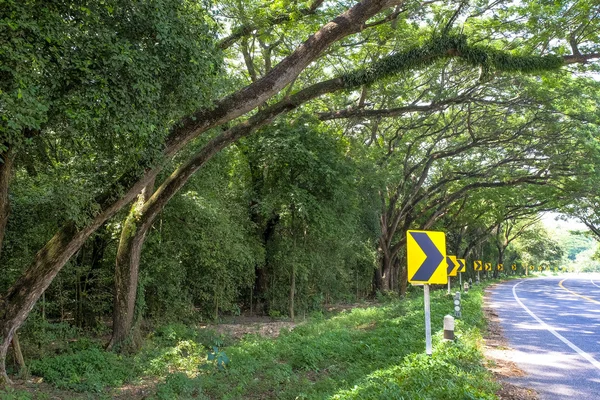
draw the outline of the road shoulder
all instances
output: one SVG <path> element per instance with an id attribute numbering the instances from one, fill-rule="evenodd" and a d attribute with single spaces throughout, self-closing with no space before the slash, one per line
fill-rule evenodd
<path id="1" fill-rule="evenodd" d="M 487 321 L 487 327 L 484 333 L 484 342 L 483 351 L 486 361 L 486 367 L 493 373 L 501 388 L 497 393 L 500 400 L 539 400 L 539 394 L 533 389 L 514 385 L 508 382 L 509 378 L 525 376 L 525 372 L 518 367 L 511 359 L 510 353 L 513 351 L 510 347 L 507 340 L 504 335 L 497 313 L 493 308 L 489 306 L 490 287 L 486 289 L 484 299 L 484 315 Z"/>

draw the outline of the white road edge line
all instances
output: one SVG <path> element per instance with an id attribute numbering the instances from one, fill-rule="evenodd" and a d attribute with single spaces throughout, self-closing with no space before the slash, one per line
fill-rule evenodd
<path id="1" fill-rule="evenodd" d="M 512 289 L 513 295 L 518 304 L 530 315 L 543 327 L 564 343 L 581 356 L 589 362 L 596 368 L 600 371 L 600 362 L 596 361 L 593 357 L 578 347 L 567 339 L 561 335 L 554 329 L 542 320 L 536 315 L 526 306 L 523 303 L 518 296 L 516 292 L 516 287 L 525 281 L 521 281 L 514 285 Z"/>
<path id="2" fill-rule="evenodd" d="M 600 286 L 596 284 L 592 279 L 591 282 L 594 286 L 600 287 Z"/>

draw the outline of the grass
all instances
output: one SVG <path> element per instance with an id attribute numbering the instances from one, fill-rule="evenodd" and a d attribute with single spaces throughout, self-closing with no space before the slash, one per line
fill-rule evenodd
<path id="1" fill-rule="evenodd" d="M 432 291 L 431 308 L 434 352 L 431 357 L 425 355 L 423 300 L 422 289 L 414 288 L 406 299 L 393 301 L 379 306 L 348 311 L 329 318 L 317 317 L 291 331 L 284 331 L 276 340 L 249 335 L 236 343 L 225 338 L 179 325 L 164 326 L 152 336 L 143 350 L 137 356 L 121 357 L 92 346 L 67 354 L 42 359 L 31 364 L 32 372 L 59 388 L 85 392 L 94 397 L 106 396 L 110 389 L 146 376 L 160 377 L 161 381 L 154 390 L 153 399 L 344 399 L 496 399 L 495 392 L 498 388 L 491 375 L 483 366 L 483 357 L 479 349 L 484 323 L 482 305 L 483 292 L 481 286 L 464 295 L 462 304 L 463 318 L 456 321 L 456 342 L 442 341 L 442 318 L 453 311 L 452 298 L 443 290 Z M 0 398 L 20 399 L 17 394 L 0 391 Z M 218 356 L 224 355 L 227 362 L 217 366 Z M 215 355 L 208 360 L 208 353 Z"/>

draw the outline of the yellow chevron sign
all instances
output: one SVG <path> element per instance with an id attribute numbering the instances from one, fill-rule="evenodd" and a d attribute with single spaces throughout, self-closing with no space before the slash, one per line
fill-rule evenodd
<path id="1" fill-rule="evenodd" d="M 498 271 L 503 271 L 504 269 L 503 264 L 498 264 L 497 267 Z"/>
<path id="2" fill-rule="evenodd" d="M 421 231 L 409 230 L 407 233 L 407 260 L 408 282 L 419 284 L 445 284 L 448 282 L 447 277 L 446 249 L 445 232 Z"/>
<path id="3" fill-rule="evenodd" d="M 488 263 L 485 263 L 485 271 L 492 271 L 492 264 L 490 262 L 486 262 Z"/>
<path id="4" fill-rule="evenodd" d="M 484 268 L 482 268 L 483 264 L 481 260 L 475 260 L 474 263 L 474 270 L 476 271 L 480 271 Z"/>
<path id="5" fill-rule="evenodd" d="M 459 264 L 456 256 L 452 255 L 447 255 L 447 266 L 448 264 L 447 270 L 448 276 L 457 276 L 457 273 L 460 265 Z"/>

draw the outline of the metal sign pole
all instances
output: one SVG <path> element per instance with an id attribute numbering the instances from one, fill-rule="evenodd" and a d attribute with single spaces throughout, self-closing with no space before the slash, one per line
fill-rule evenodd
<path id="1" fill-rule="evenodd" d="M 448 293 L 450 296 L 451 292 L 451 280 L 449 276 L 448 278 Z"/>
<path id="2" fill-rule="evenodd" d="M 462 287 L 462 272 L 459 272 L 459 291 Z"/>
<path id="3" fill-rule="evenodd" d="M 425 322 L 426 344 L 426 355 L 432 355 L 432 338 L 431 333 L 430 310 L 430 303 L 429 284 L 424 284 L 424 300 Z"/>

